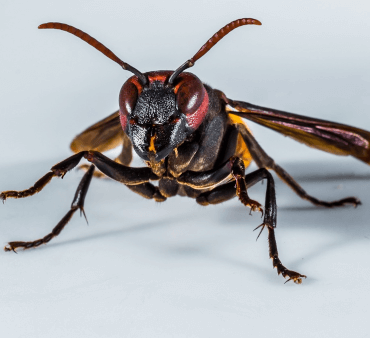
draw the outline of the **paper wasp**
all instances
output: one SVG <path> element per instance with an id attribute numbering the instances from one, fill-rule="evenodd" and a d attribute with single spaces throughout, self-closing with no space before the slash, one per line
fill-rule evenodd
<path id="1" fill-rule="evenodd" d="M 332 207 L 361 204 L 357 198 L 349 197 L 331 202 L 323 201 L 311 196 L 281 167 L 263 150 L 241 118 L 245 118 L 281 133 L 314 148 L 338 155 L 350 155 L 366 163 L 370 163 L 370 133 L 358 128 L 280 111 L 230 99 L 222 92 L 203 83 L 193 74 L 184 71 L 192 66 L 226 35 L 234 29 L 244 25 L 262 25 L 257 19 L 244 18 L 229 23 L 210 38 L 194 56 L 174 71 L 154 71 L 142 73 L 120 59 L 100 42 L 78 29 L 62 23 L 48 23 L 40 25 L 39 29 L 59 29 L 77 36 L 133 74 L 123 85 L 119 97 L 119 110 L 85 130 L 72 141 L 71 148 L 75 154 L 56 165 L 30 188 L 22 191 L 5 191 L 0 194 L 0 199 L 28 197 L 41 191 L 55 176 L 62 177 L 84 158 L 90 162 L 74 196 L 71 208 L 51 232 L 42 238 L 31 242 L 15 241 L 8 243 L 4 250 L 13 252 L 18 248 L 28 249 L 45 244 L 60 233 L 78 209 L 84 214 L 84 202 L 92 176 L 109 177 L 122 183 L 134 192 L 146 198 L 161 202 L 176 195 L 194 198 L 201 205 L 218 204 L 237 196 L 244 205 L 263 213 L 263 222 L 259 227 L 261 233 L 266 228 L 268 233 L 269 253 L 278 273 L 300 284 L 304 275 L 288 269 L 282 264 L 278 255 L 275 233 L 277 211 L 274 181 L 269 169 L 273 171 L 302 198 L 318 206 Z M 248 196 L 247 189 L 265 178 L 267 182 L 264 212 L 261 204 Z M 145 161 L 146 167 L 140 168 L 129 167 L 133 150 Z M 101 154 L 122 144 L 122 151 L 116 159 L 112 160 Z M 245 169 L 254 160 L 259 169 L 245 175 Z M 94 172 L 96 166 L 100 172 Z"/>

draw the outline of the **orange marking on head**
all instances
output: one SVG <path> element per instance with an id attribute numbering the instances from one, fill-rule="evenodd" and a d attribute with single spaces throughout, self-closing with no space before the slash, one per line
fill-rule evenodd
<path id="1" fill-rule="evenodd" d="M 176 95 L 178 91 L 180 86 L 184 83 L 180 82 L 175 86 L 174 91 L 174 92 Z"/>
<path id="2" fill-rule="evenodd" d="M 131 82 L 137 87 L 138 91 L 138 95 L 140 95 L 143 89 L 143 88 L 142 84 L 141 84 L 136 76 L 134 76 L 131 78 Z"/>
<path id="3" fill-rule="evenodd" d="M 156 151 L 154 143 L 156 135 L 152 135 L 154 136 L 151 136 L 150 141 L 149 151 L 151 151 L 155 153 L 156 153 Z"/>
<path id="4" fill-rule="evenodd" d="M 150 75 L 148 76 L 150 84 L 151 83 L 155 82 L 153 81 L 165 82 L 168 77 L 168 74 L 157 74 L 153 75 Z"/>

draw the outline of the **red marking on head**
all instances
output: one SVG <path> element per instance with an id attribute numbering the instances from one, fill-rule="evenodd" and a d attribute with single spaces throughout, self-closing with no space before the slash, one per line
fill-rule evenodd
<path id="1" fill-rule="evenodd" d="M 188 114 L 186 115 L 186 119 L 188 124 L 192 129 L 196 130 L 200 125 L 203 121 L 208 111 L 209 99 L 207 91 L 205 89 L 205 94 L 202 103 L 199 107 L 194 113 Z"/>
<path id="2" fill-rule="evenodd" d="M 124 130 L 126 129 L 127 121 L 127 115 L 123 114 L 120 109 L 119 115 L 122 128 Z"/>

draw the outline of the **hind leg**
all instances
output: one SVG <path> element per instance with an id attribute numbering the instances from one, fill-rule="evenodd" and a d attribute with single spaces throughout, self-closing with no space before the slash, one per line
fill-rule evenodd
<path id="1" fill-rule="evenodd" d="M 253 159 L 260 168 L 265 168 L 274 170 L 281 180 L 282 180 L 298 195 L 303 199 L 307 200 L 313 204 L 318 206 L 322 206 L 330 208 L 333 207 L 338 207 L 348 205 L 352 205 L 355 207 L 361 203 L 361 201 L 355 197 L 349 197 L 334 201 L 329 202 L 320 200 L 310 195 L 294 180 L 292 176 L 287 173 L 283 168 L 276 164 L 272 158 L 268 156 L 255 139 L 245 126 L 241 124 L 237 124 L 237 127 L 244 140 Z"/>

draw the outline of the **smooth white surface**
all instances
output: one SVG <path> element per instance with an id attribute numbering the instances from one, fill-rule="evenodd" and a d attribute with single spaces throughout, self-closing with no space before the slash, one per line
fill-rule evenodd
<path id="1" fill-rule="evenodd" d="M 221 205 L 203 208 L 190 199 L 173 198 L 160 205 L 143 199 L 114 182 L 94 180 L 86 200 L 86 210 L 90 225 L 76 215 L 60 236 L 46 246 L 17 254 L 0 253 L 0 336 L 25 337 L 284 337 L 364 337 L 368 335 L 370 229 L 369 222 L 369 167 L 353 159 L 337 158 L 308 148 L 252 124 L 253 132 L 268 153 L 282 165 L 313 195 L 328 200 L 355 195 L 363 200 L 362 207 L 327 210 L 313 207 L 298 198 L 282 182 L 277 182 L 278 214 L 277 241 L 282 263 L 309 276 L 303 285 L 285 284 L 271 267 L 265 233 L 256 244 L 253 230 L 261 221 L 257 214 L 252 216 L 235 200 Z M 0 190 L 28 188 L 54 164 L 70 155 L 68 144 L 77 133 L 117 109 L 118 91 L 130 74 L 80 40 L 64 32 L 36 30 L 39 24 L 50 21 L 66 22 L 87 32 L 102 42 L 124 60 L 142 71 L 176 68 L 195 53 L 206 40 L 224 24 L 241 17 L 253 17 L 263 22 L 261 27 L 243 27 L 231 33 L 193 67 L 192 71 L 205 82 L 224 91 L 229 97 L 288 111 L 354 125 L 369 130 L 370 40 L 369 5 L 367 1 L 137 1 L 0 1 L 0 96 L 1 139 Z M 46 235 L 67 211 L 82 173 L 73 171 L 62 180 L 55 180 L 39 195 L 23 200 L 8 200 L 0 209 L 0 231 L 2 244 L 12 240 L 33 240 Z M 263 202 L 265 185 L 250 190 L 251 197 Z"/>

